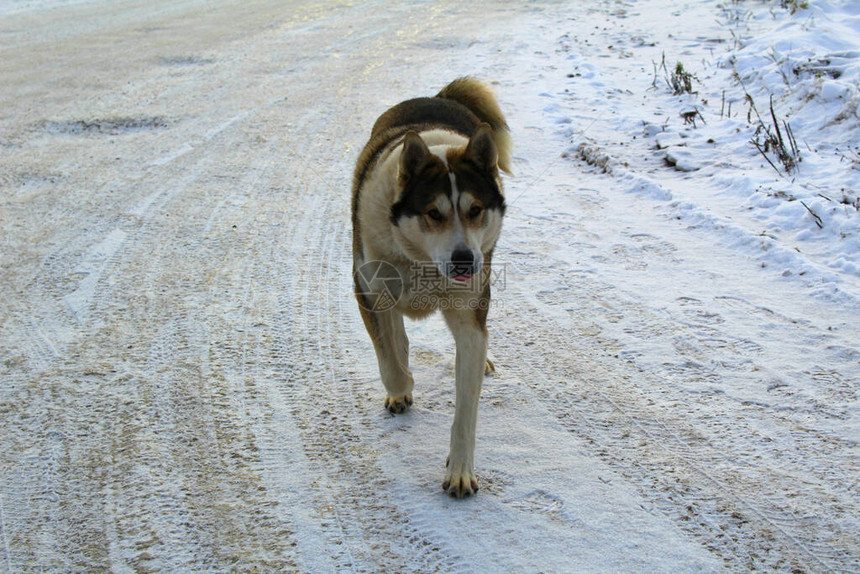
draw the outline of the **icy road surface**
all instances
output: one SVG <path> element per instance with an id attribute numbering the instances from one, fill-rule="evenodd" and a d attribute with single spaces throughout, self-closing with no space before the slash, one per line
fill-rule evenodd
<path id="1" fill-rule="evenodd" d="M 860 350 L 860 265 L 857 247 L 858 171 L 856 7 L 836 0 L 793 14 L 773 3 L 659 2 L 374 2 L 5 0 L 0 15 L 0 572 L 70 571 L 547 572 L 857 571 L 860 567 Z M 490 315 L 490 352 L 498 371 L 484 383 L 476 463 L 482 490 L 466 502 L 448 499 L 440 488 L 453 410 L 453 344 L 440 319 L 411 325 L 416 405 L 402 417 L 386 413 L 373 351 L 351 295 L 349 193 L 352 165 L 377 115 L 401 99 L 432 94 L 453 78 L 467 73 L 492 81 L 513 130 L 516 178 L 507 178 L 508 216 L 494 260 L 502 273 Z M 756 120 L 743 88 L 769 123 L 769 94 L 780 117 L 791 116 L 804 161 L 791 177 L 772 169 L 750 143 Z M 696 76 L 696 95 L 673 96 L 664 77 L 678 59 Z M 795 33 L 808 43 L 775 43 Z"/>

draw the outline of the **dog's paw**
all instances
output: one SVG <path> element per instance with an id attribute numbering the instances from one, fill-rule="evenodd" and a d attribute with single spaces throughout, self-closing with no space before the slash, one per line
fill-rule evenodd
<path id="1" fill-rule="evenodd" d="M 442 485 L 443 490 L 451 496 L 460 499 L 468 497 L 476 493 L 479 489 L 477 479 L 472 469 L 460 468 L 447 464 L 448 468 L 445 479 Z"/>
<path id="2" fill-rule="evenodd" d="M 405 412 L 413 403 L 412 393 L 406 393 L 408 394 L 393 397 L 391 396 L 386 396 L 384 404 L 386 409 L 393 414 L 399 414 Z"/>
<path id="3" fill-rule="evenodd" d="M 488 358 L 486 359 L 485 370 L 485 375 L 489 375 L 495 372 L 495 366 L 493 362 Z"/>

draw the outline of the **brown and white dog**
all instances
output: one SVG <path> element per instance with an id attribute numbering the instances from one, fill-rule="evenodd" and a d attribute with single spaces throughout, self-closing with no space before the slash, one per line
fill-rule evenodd
<path id="1" fill-rule="evenodd" d="M 507 125 L 491 90 L 473 78 L 461 78 L 448 85 L 434 97 L 413 99 L 398 104 L 381 115 L 373 127 L 370 139 L 358 158 L 353 185 L 352 208 L 355 292 L 364 322 L 375 348 L 382 382 L 386 390 L 385 406 L 393 413 L 402 413 L 412 404 L 413 378 L 409 368 L 408 343 L 403 317 L 420 318 L 440 309 L 456 343 L 456 406 L 443 489 L 460 499 L 478 490 L 473 464 L 478 404 L 484 373 L 493 369 L 486 357 L 488 336 L 486 320 L 490 299 L 490 266 L 494 247 L 500 234 L 505 205 L 499 170 L 510 173 L 512 144 Z"/>

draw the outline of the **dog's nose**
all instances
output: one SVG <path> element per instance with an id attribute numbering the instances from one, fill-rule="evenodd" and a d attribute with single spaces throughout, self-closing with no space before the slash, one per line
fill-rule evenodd
<path id="1" fill-rule="evenodd" d="M 452 254 L 451 259 L 453 265 L 460 267 L 471 267 L 474 262 L 474 256 L 472 251 L 468 249 L 456 249 Z"/>
<path id="2" fill-rule="evenodd" d="M 475 258 L 472 250 L 458 248 L 452 252 L 450 265 L 448 269 L 448 275 L 456 281 L 468 281 L 475 272 Z"/>

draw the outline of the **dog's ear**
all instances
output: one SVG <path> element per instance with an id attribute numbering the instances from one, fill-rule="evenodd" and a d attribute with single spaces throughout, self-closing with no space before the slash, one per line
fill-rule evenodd
<path id="1" fill-rule="evenodd" d="M 497 173 L 498 167 L 498 150 L 494 138 L 492 129 L 489 124 L 483 123 L 477 129 L 472 136 L 465 150 L 465 158 L 482 170 L 488 173 Z"/>
<path id="2" fill-rule="evenodd" d="M 415 131 L 410 131 L 405 134 L 399 165 L 399 179 L 402 185 L 413 179 L 428 163 L 430 152 L 423 140 Z"/>

